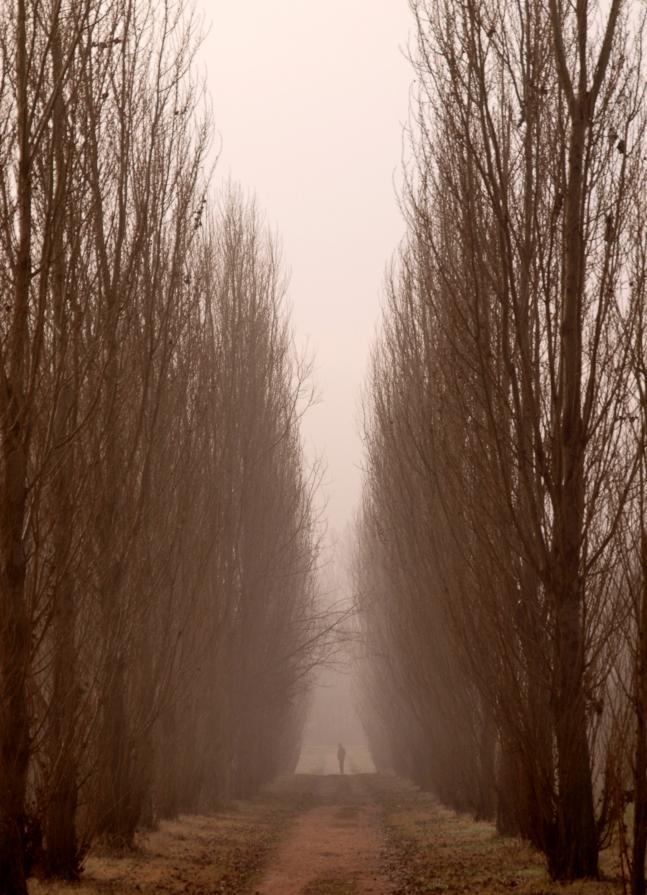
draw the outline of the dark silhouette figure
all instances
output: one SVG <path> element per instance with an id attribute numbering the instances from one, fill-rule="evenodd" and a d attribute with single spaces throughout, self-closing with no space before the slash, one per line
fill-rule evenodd
<path id="1" fill-rule="evenodd" d="M 337 757 L 339 764 L 340 774 L 344 774 L 344 766 L 346 754 L 346 750 L 340 742 L 337 750 Z"/>

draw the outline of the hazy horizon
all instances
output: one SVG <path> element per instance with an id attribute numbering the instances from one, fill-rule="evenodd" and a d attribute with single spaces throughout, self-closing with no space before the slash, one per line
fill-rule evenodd
<path id="1" fill-rule="evenodd" d="M 327 469 L 323 494 L 327 503 L 326 518 L 332 532 L 342 533 L 352 517 L 360 496 L 362 451 L 359 433 L 359 406 L 379 311 L 384 271 L 404 232 L 394 184 L 400 169 L 403 125 L 407 116 L 409 86 L 413 76 L 404 54 L 412 21 L 406 0 L 383 5 L 378 16 L 369 0 L 338 0 L 319 6 L 290 0 L 208 3 L 202 0 L 197 6 L 208 32 L 199 57 L 199 68 L 205 72 L 221 151 L 215 178 L 218 184 L 231 178 L 257 197 L 259 208 L 281 239 L 285 264 L 290 273 L 289 300 L 296 343 L 314 356 L 314 382 L 320 401 L 305 415 L 302 430 L 309 458 L 321 457 Z"/>

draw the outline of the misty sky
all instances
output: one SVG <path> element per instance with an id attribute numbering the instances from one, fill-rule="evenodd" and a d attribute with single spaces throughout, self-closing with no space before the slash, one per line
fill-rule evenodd
<path id="1" fill-rule="evenodd" d="M 321 400 L 303 423 L 308 449 L 323 456 L 327 465 L 328 520 L 334 530 L 341 531 L 358 504 L 362 454 L 359 436 L 359 406 L 369 350 L 378 320 L 384 268 L 404 231 L 394 188 L 402 155 L 402 128 L 407 116 L 411 70 L 404 56 L 412 21 L 406 0 L 206 0 L 196 0 L 210 30 L 200 55 L 200 65 L 206 68 L 215 121 L 223 144 L 216 180 L 231 178 L 254 190 L 270 225 L 281 234 L 285 260 L 291 273 L 290 302 L 299 345 L 308 344 L 316 356 L 316 382 Z"/>

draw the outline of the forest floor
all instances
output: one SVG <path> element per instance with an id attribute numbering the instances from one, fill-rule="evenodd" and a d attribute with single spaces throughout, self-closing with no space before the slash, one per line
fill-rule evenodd
<path id="1" fill-rule="evenodd" d="M 212 815 L 185 817 L 175 822 L 163 822 L 158 831 L 140 835 L 137 850 L 120 855 L 95 852 L 88 857 L 81 882 L 73 886 L 30 881 L 30 895 L 231 895 L 422 895 L 426 893 L 520 893 L 532 895 L 611 895 L 622 892 L 616 860 L 611 851 L 602 854 L 603 881 L 583 882 L 566 887 L 550 883 L 542 857 L 517 839 L 499 837 L 491 824 L 475 822 L 439 806 L 433 798 L 394 776 L 353 772 L 364 768 L 351 760 L 346 775 L 330 773 L 330 756 L 310 756 L 309 772 L 279 779 L 253 800 L 236 803 Z"/>

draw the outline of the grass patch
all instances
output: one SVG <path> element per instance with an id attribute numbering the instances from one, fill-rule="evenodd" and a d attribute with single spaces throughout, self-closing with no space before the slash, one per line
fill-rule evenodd
<path id="1" fill-rule="evenodd" d="M 604 879 L 599 881 L 580 881 L 566 886 L 551 881 L 548 875 L 544 857 L 521 839 L 498 836 L 493 824 L 473 821 L 470 817 L 458 814 L 438 804 L 433 797 L 394 777 L 379 776 L 378 797 L 384 808 L 386 844 L 384 857 L 386 868 L 394 884 L 394 895 L 426 895 L 430 893 L 486 893 L 490 895 L 515 892 L 525 895 L 619 895 L 622 891 L 615 854 L 611 851 L 603 852 L 600 861 Z"/>
<path id="2" fill-rule="evenodd" d="M 291 820 L 307 797 L 298 786 L 280 782 L 262 791 L 254 800 L 235 803 L 209 815 L 181 817 L 174 821 L 162 821 L 157 831 L 138 834 L 135 851 L 117 853 L 98 850 L 88 855 L 80 884 L 53 883 L 33 879 L 29 881 L 29 895 L 160 895 L 202 895 L 213 892 L 225 892 L 229 895 L 243 895 L 259 880 L 269 859 Z"/>

